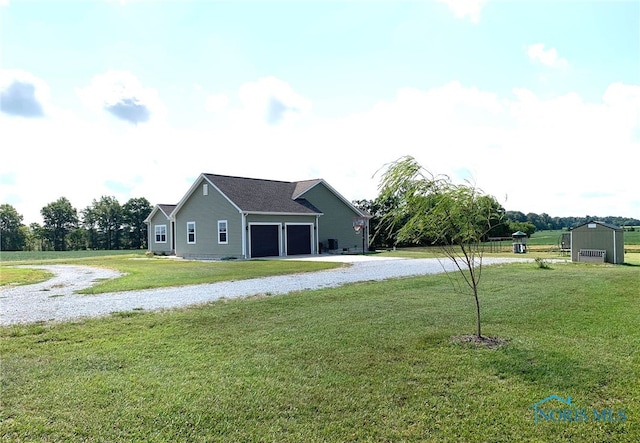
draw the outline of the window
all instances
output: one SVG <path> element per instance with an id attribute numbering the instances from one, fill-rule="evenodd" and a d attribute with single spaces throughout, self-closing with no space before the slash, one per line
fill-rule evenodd
<path id="1" fill-rule="evenodd" d="M 203 195 L 206 196 L 208 195 L 208 184 L 204 183 L 206 184 L 203 184 Z"/>
<path id="2" fill-rule="evenodd" d="M 225 220 L 219 220 L 218 223 L 218 243 L 221 244 L 228 244 L 227 229 L 227 221 Z"/>
<path id="3" fill-rule="evenodd" d="M 155 225 L 155 242 L 158 243 L 166 243 L 166 225 Z"/>
<path id="4" fill-rule="evenodd" d="M 194 222 L 187 222 L 187 243 L 190 244 L 195 244 L 196 242 L 196 223 Z"/>

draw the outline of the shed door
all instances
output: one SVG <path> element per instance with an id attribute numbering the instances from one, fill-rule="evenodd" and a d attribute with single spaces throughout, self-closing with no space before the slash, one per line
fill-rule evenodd
<path id="1" fill-rule="evenodd" d="M 287 255 L 311 254 L 311 225 L 287 225 L 286 229 L 287 239 Z"/>
<path id="2" fill-rule="evenodd" d="M 259 257 L 278 256 L 279 254 L 279 225 L 250 225 L 250 232 L 251 256 L 253 258 Z"/>

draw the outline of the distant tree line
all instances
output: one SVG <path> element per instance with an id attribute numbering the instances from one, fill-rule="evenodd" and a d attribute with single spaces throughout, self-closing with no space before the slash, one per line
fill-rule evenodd
<path id="1" fill-rule="evenodd" d="M 593 220 L 600 221 L 623 227 L 626 226 L 640 226 L 640 220 L 633 218 L 614 216 L 609 216 L 603 217 L 588 215 L 581 217 L 552 217 L 545 213 L 538 214 L 534 213 L 529 213 L 525 214 L 519 211 L 505 211 L 506 218 L 514 222 L 530 223 L 538 230 L 550 230 L 569 229 Z"/>
<path id="2" fill-rule="evenodd" d="M 78 212 L 64 196 L 40 209 L 44 224 L 32 223 L 27 226 L 23 224 L 23 216 L 10 204 L 0 204 L 0 251 L 29 250 L 51 250 L 114 249 L 147 249 L 147 225 L 143 222 L 153 209 L 146 198 L 132 198 L 122 205 L 113 196 L 103 196 L 98 200 L 94 199 L 91 205 Z M 487 233 L 486 237 L 506 237 L 517 231 L 525 232 L 530 236 L 537 230 L 549 230 L 568 229 L 594 219 L 620 226 L 640 226 L 640 219 L 613 216 L 601 217 L 587 215 L 583 217 L 552 217 L 547 214 L 525 213 L 518 211 L 505 211 L 495 199 L 490 202 L 502 216 L 501 223 L 491 222 L 497 226 Z M 374 200 L 356 200 L 352 204 L 374 216 L 370 222 L 371 246 L 378 247 L 407 246 L 398 240 L 397 233 L 403 225 L 402 219 L 396 219 L 392 225 L 385 216 L 400 204 L 391 197 L 380 196 Z M 433 239 L 425 238 L 417 244 L 433 245 Z M 411 214 L 407 212 L 405 223 Z"/>
<path id="3" fill-rule="evenodd" d="M 525 214 L 519 211 L 507 211 L 502 208 L 497 201 L 493 200 L 491 204 L 496 206 L 497 212 L 502 214 L 501 222 L 485 235 L 488 237 L 508 237 L 516 231 L 521 231 L 530 236 L 538 230 L 552 230 L 569 229 L 592 220 L 596 220 L 620 226 L 640 226 L 640 219 L 612 216 L 602 217 L 587 215 L 583 217 L 552 217 L 545 213 L 540 214 L 532 213 Z M 396 246 L 408 246 L 403 242 L 398 240 L 397 233 L 403 226 L 403 221 L 396 219 L 393 226 L 388 225 L 388 218 L 384 216 L 392 211 L 397 213 L 397 207 L 400 203 L 389 197 L 380 196 L 374 200 L 357 200 L 352 203 L 360 209 L 368 212 L 373 217 L 370 221 L 370 230 L 372 237 L 370 241 L 372 247 L 386 248 Z M 433 240 L 425 237 L 417 244 L 428 245 L 434 244 Z M 408 212 L 405 221 L 409 220 Z"/>
<path id="4" fill-rule="evenodd" d="M 143 222 L 151 212 L 152 207 L 146 198 L 133 198 L 121 205 L 114 196 L 102 196 L 99 200 L 94 199 L 92 204 L 78 212 L 65 196 L 46 205 L 40 210 L 44 224 L 32 223 L 28 226 L 23 224 L 23 217 L 11 204 L 0 204 L 0 251 L 31 250 L 54 251 L 96 249 L 147 249 L 147 225 Z"/>

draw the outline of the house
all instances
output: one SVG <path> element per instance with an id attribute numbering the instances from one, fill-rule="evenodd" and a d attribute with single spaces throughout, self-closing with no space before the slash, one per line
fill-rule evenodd
<path id="1" fill-rule="evenodd" d="M 148 244 L 150 250 L 157 254 L 169 255 L 175 253 L 175 232 L 174 225 L 171 219 L 171 214 L 177 205 L 163 204 L 158 204 L 153 209 L 149 216 L 145 220 L 148 226 Z"/>
<path id="2" fill-rule="evenodd" d="M 570 240 L 572 261 L 591 262 L 604 262 L 616 264 L 622 264 L 624 261 L 624 230 L 618 226 L 598 221 L 590 221 L 581 225 L 574 227 L 570 232 L 571 236 Z"/>
<path id="3" fill-rule="evenodd" d="M 368 215 L 353 205 L 322 179 L 290 182 L 239 177 L 202 173 L 177 205 L 157 205 L 146 220 L 149 227 L 149 250 L 154 253 L 171 253 L 184 258 L 214 259 L 219 258 L 252 258 L 272 256 L 283 256 L 362 250 L 362 236 L 367 238 L 363 248 L 368 249 L 368 235 L 364 236 L 354 230 L 354 218 L 367 219 L 365 230 L 368 234 Z"/>

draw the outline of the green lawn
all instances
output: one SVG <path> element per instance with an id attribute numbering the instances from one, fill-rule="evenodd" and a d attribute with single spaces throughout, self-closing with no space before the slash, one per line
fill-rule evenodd
<path id="1" fill-rule="evenodd" d="M 473 299 L 453 293 L 446 275 L 356 284 L 339 288 L 285 295 L 218 302 L 196 308 L 156 313 L 131 312 L 74 323 L 0 327 L 2 366 L 0 428 L 1 441 L 167 441 L 276 441 L 280 442 L 343 441 L 523 442 L 536 441 L 640 441 L 640 306 L 637 288 L 640 267 L 554 263 L 551 270 L 538 269 L 533 263 L 489 267 L 484 270 L 482 292 L 484 332 L 510 340 L 502 349 L 488 349 L 453 343 L 450 337 L 474 331 Z M 588 422 L 544 421 L 535 425 L 533 404 L 551 395 L 570 397 L 576 409 L 587 414 Z M 626 421 L 593 421 L 593 410 L 612 410 L 612 417 Z M 556 401 L 550 408 L 566 409 Z"/>
<path id="2" fill-rule="evenodd" d="M 25 285 L 37 283 L 44 281 L 52 277 L 52 274 L 46 271 L 39 269 L 12 268 L 10 267 L 0 267 L 0 286 L 11 285 Z"/>
<path id="3" fill-rule="evenodd" d="M 87 254 L 76 256 L 72 254 L 58 253 L 47 254 L 47 258 L 34 258 L 24 253 L 19 253 L 20 260 L 10 261 L 0 266 L 0 285 L 19 284 L 26 279 L 34 282 L 42 279 L 43 271 L 34 269 L 22 269 L 18 271 L 6 265 L 25 264 L 77 264 L 101 267 L 117 270 L 126 274 L 122 277 L 102 282 L 81 292 L 87 294 L 122 291 L 206 283 L 279 275 L 318 271 L 342 266 L 342 264 L 325 262 L 284 260 L 218 261 L 201 261 L 179 260 L 164 258 L 148 258 L 139 253 L 108 255 L 102 253 L 106 251 L 99 251 L 93 255 Z M 41 253 L 35 253 L 36 257 Z"/>
<path id="4" fill-rule="evenodd" d="M 144 257 L 145 251 L 139 250 L 82 250 L 78 251 L 2 251 L 1 260 L 5 264 L 11 262 L 47 263 L 54 262 L 62 262 L 70 260 L 86 259 L 90 259 L 98 257 L 132 255 Z"/>
<path id="5" fill-rule="evenodd" d="M 638 227 L 634 227 L 634 231 L 625 231 L 624 234 L 625 245 L 640 245 L 640 226 Z"/>
<path id="6" fill-rule="evenodd" d="M 557 246 L 561 239 L 561 234 L 570 232 L 566 230 L 544 230 L 542 231 L 536 231 L 531 237 L 527 239 L 527 244 L 532 245 L 544 245 Z"/>
<path id="7" fill-rule="evenodd" d="M 562 233 L 567 233 L 570 231 L 564 230 L 545 230 L 541 231 L 536 231 L 527 241 L 528 244 L 533 245 L 551 245 L 556 246 L 561 238 Z M 635 227 L 633 231 L 626 230 L 624 233 L 624 238 L 625 246 L 630 245 L 640 245 L 640 227 Z"/>

